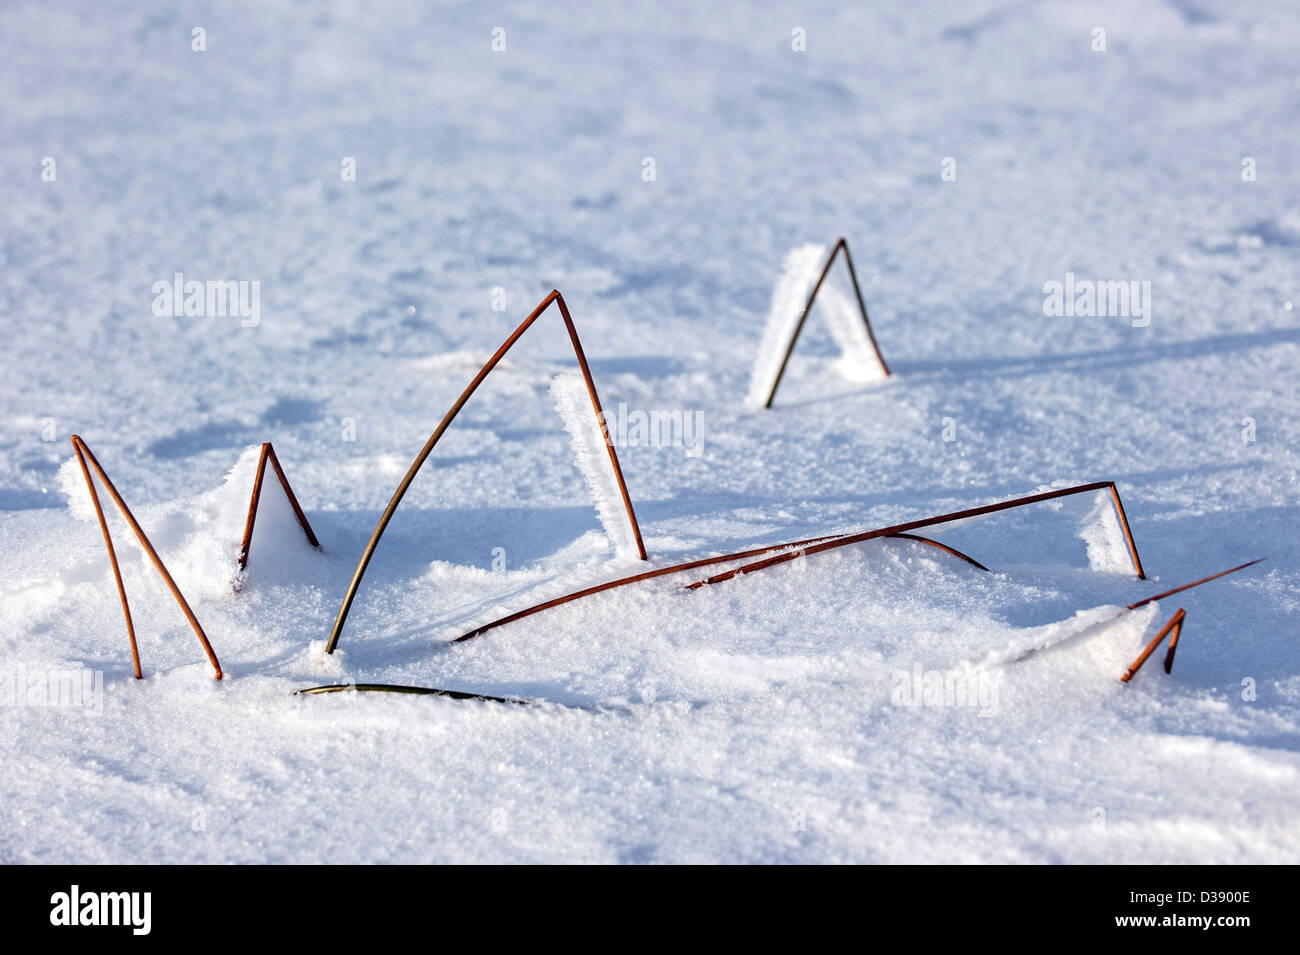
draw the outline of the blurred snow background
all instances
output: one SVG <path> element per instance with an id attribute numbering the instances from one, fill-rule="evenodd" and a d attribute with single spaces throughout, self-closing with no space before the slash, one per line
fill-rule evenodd
<path id="1" fill-rule="evenodd" d="M 1300 181 L 1300 7 L 1266 2 L 758 4 L 731 7 L 260 2 L 215 4 L 9 3 L 0 9 L 0 315 L 0 669 L 8 676 L 84 668 L 105 674 L 102 714 L 39 706 L 0 707 L 0 861 L 851 861 L 1300 862 L 1300 656 L 1297 646 Z M 878 541 L 689 594 L 670 577 L 546 613 L 453 648 L 447 640 L 504 612 L 635 569 L 606 539 L 547 388 L 576 367 L 557 314 L 542 319 L 467 407 L 415 483 L 377 553 L 334 658 L 319 653 L 365 540 L 410 460 L 480 364 L 553 286 L 567 297 L 607 409 L 700 413 L 703 445 L 619 451 L 652 562 L 659 564 L 836 530 L 874 527 L 1087 480 L 1118 481 L 1151 582 L 1099 559 L 1091 501 L 1043 505 L 935 533 L 993 568 L 991 576 L 908 541 Z M 744 406 L 772 289 L 790 249 L 848 236 L 878 338 L 896 378 L 872 385 L 835 378 L 826 317 L 813 315 L 773 412 Z M 98 526 L 75 518 L 57 473 L 83 435 L 151 535 L 206 629 L 229 675 L 212 682 L 184 618 L 114 516 L 147 679 L 137 685 Z M 307 548 L 271 480 L 242 592 L 230 588 L 251 471 L 245 448 L 270 439 L 325 548 Z M 1151 281 L 1152 322 L 1043 316 L 1043 288 L 1071 271 L 1083 279 Z M 179 272 L 198 280 L 260 282 L 260 320 L 155 317 L 152 286 Z M 293 688 L 342 680 L 414 683 L 552 700 L 537 709 L 382 696 L 290 697 Z M 898 676 L 920 668 L 994 679 L 996 706 L 897 706 Z M 1097 629 L 1099 611 L 1264 554 L 1266 564 Z M 1189 613 L 1172 677 L 1155 656 L 1128 687 L 1116 677 L 1178 605 Z M 1041 633 L 1084 635 L 1020 665 L 979 669 L 977 662 Z"/>

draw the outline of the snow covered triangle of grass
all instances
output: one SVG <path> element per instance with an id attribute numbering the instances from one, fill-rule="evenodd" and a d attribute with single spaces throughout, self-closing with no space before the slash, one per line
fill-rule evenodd
<path id="1" fill-rule="evenodd" d="M 639 557 L 639 548 L 623 503 L 623 497 L 610 460 L 604 431 L 596 417 L 584 378 L 574 374 L 560 374 L 553 379 L 550 388 L 551 396 L 569 434 L 577 463 L 591 491 L 598 517 L 618 556 Z"/>
<path id="2" fill-rule="evenodd" d="M 749 407 L 760 408 L 764 406 L 812 290 L 827 259 L 827 247 L 819 244 L 806 244 L 793 249 L 787 254 L 774 288 L 763 336 L 755 360 L 746 402 Z M 858 383 L 886 378 L 886 371 L 870 339 L 861 313 L 853 299 L 828 277 L 819 290 L 814 308 L 824 314 L 833 339 L 841 354 L 832 367 L 843 377 Z"/>

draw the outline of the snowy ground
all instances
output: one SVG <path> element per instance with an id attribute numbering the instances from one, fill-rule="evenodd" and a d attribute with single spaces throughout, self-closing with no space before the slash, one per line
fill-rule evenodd
<path id="1" fill-rule="evenodd" d="M 0 12 L 0 248 L 4 333 L 0 373 L 0 694 L 0 861 L 1300 862 L 1300 673 L 1297 523 L 1300 195 L 1300 8 L 1278 3 L 900 3 L 737 7 L 339 3 L 328 9 L 262 0 L 218 5 L 8 3 Z M 414 484 L 375 558 L 334 658 L 319 652 L 363 545 L 410 460 L 479 365 L 553 286 L 567 297 L 608 409 L 698 412 L 705 431 L 697 446 L 619 449 L 654 566 L 831 531 L 870 528 L 1083 481 L 1118 481 L 1151 581 L 1087 542 L 1093 501 L 1047 504 L 933 532 L 993 568 L 991 575 L 910 541 L 872 542 L 689 593 L 674 576 L 579 602 L 452 647 L 447 640 L 502 613 L 639 568 L 605 536 L 548 390 L 555 375 L 577 370 L 557 315 L 543 317 L 471 402 Z M 892 380 L 864 385 L 834 375 L 832 338 L 815 311 L 772 412 L 744 403 L 773 286 L 789 249 L 848 236 Z M 73 432 L 85 437 L 158 547 L 221 656 L 227 679 L 215 682 L 181 613 L 114 516 L 147 679 L 136 683 L 102 539 L 59 477 Z M 308 548 L 271 483 L 241 592 L 230 587 L 252 472 L 245 448 L 272 440 L 325 550 Z M 1070 273 L 1086 279 L 1150 281 L 1151 320 L 1044 316 L 1043 286 Z M 260 318 L 154 316 L 152 286 L 179 271 L 192 279 L 260 282 Z M 381 695 L 289 696 L 295 688 L 344 680 L 429 685 L 550 701 L 534 707 Z M 899 706 L 899 677 L 918 668 L 974 681 L 982 706 Z M 1127 687 L 1116 677 L 1178 606 L 1189 613 L 1172 676 L 1157 654 Z M 41 706 L 31 690 L 53 671 L 84 670 L 104 677 L 88 708 Z M 1266 563 L 1102 626 L 1109 609 L 1260 555 Z M 1079 634 L 1018 665 L 1001 662 L 1012 647 Z"/>

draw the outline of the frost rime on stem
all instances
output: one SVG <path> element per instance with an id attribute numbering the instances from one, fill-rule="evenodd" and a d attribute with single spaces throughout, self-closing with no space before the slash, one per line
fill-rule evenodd
<path id="1" fill-rule="evenodd" d="M 755 360 L 747 400 L 750 407 L 763 407 L 782 362 L 792 334 L 803 312 L 805 304 L 827 255 L 826 247 L 819 244 L 807 244 L 793 249 L 784 258 L 781 272 L 775 284 L 763 335 Z"/>
<path id="2" fill-rule="evenodd" d="M 639 552 L 630 521 L 624 508 L 622 494 L 613 470 L 603 430 L 596 417 L 584 379 L 580 375 L 562 374 L 554 378 L 550 387 L 551 396 L 569 434 L 577 465 L 590 489 L 599 520 L 619 556 L 637 556 Z"/>
<path id="3" fill-rule="evenodd" d="M 828 278 L 819 291 L 816 308 L 824 311 L 831 335 L 842 355 L 835 364 L 835 369 L 842 377 L 854 381 L 872 381 L 885 377 L 885 370 L 870 340 L 860 311 L 855 300 Z"/>

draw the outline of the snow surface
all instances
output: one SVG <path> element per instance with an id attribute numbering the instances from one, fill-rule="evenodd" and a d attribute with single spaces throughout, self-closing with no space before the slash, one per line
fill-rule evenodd
<path id="1" fill-rule="evenodd" d="M 1295 4 L 1180 2 L 629 6 L 597 17 L 584 5 L 235 2 L 190 8 L 110 2 L 72 5 L 15 1 L 0 8 L 3 352 L 0 367 L 0 721 L 0 861 L 1300 862 L 1300 692 L 1297 446 L 1300 22 Z M 1089 494 L 933 530 L 990 567 L 989 575 L 912 540 L 875 540 L 688 593 L 673 576 L 582 600 L 453 646 L 450 638 L 507 612 L 629 571 L 602 530 L 547 388 L 576 365 L 558 315 L 544 315 L 466 406 L 412 486 L 375 555 L 334 656 L 322 647 L 365 541 L 417 450 L 482 363 L 551 287 L 565 293 L 607 409 L 701 411 L 708 424 L 700 454 L 670 443 L 618 449 L 653 566 L 839 530 L 870 528 L 1083 481 L 1117 480 L 1151 581 L 1135 581 L 1108 511 Z M 892 379 L 865 385 L 825 374 L 838 352 L 824 322 L 809 322 L 773 411 L 744 407 L 765 314 L 787 250 L 847 235 Z M 101 534 L 60 474 L 73 432 L 84 436 L 154 542 L 200 618 L 228 674 L 217 683 L 175 602 L 110 510 L 147 679 L 136 682 Z M 1153 321 L 1043 316 L 1043 287 L 1070 271 L 1088 280 L 1150 280 Z M 180 271 L 197 280 L 260 281 L 260 319 L 154 316 L 151 285 Z M 232 587 L 257 443 L 271 440 L 324 548 L 309 547 L 270 474 L 241 590 Z M 412 683 L 549 701 L 528 707 L 356 693 L 294 698 L 295 688 L 344 681 Z M 13 705 L 11 681 L 86 669 L 104 680 L 82 706 Z M 1127 686 L 1117 677 L 1178 606 L 1188 614 L 1172 675 L 1157 654 Z M 1265 554 L 1266 563 L 1130 614 L 1121 607 L 1160 590 Z"/>

